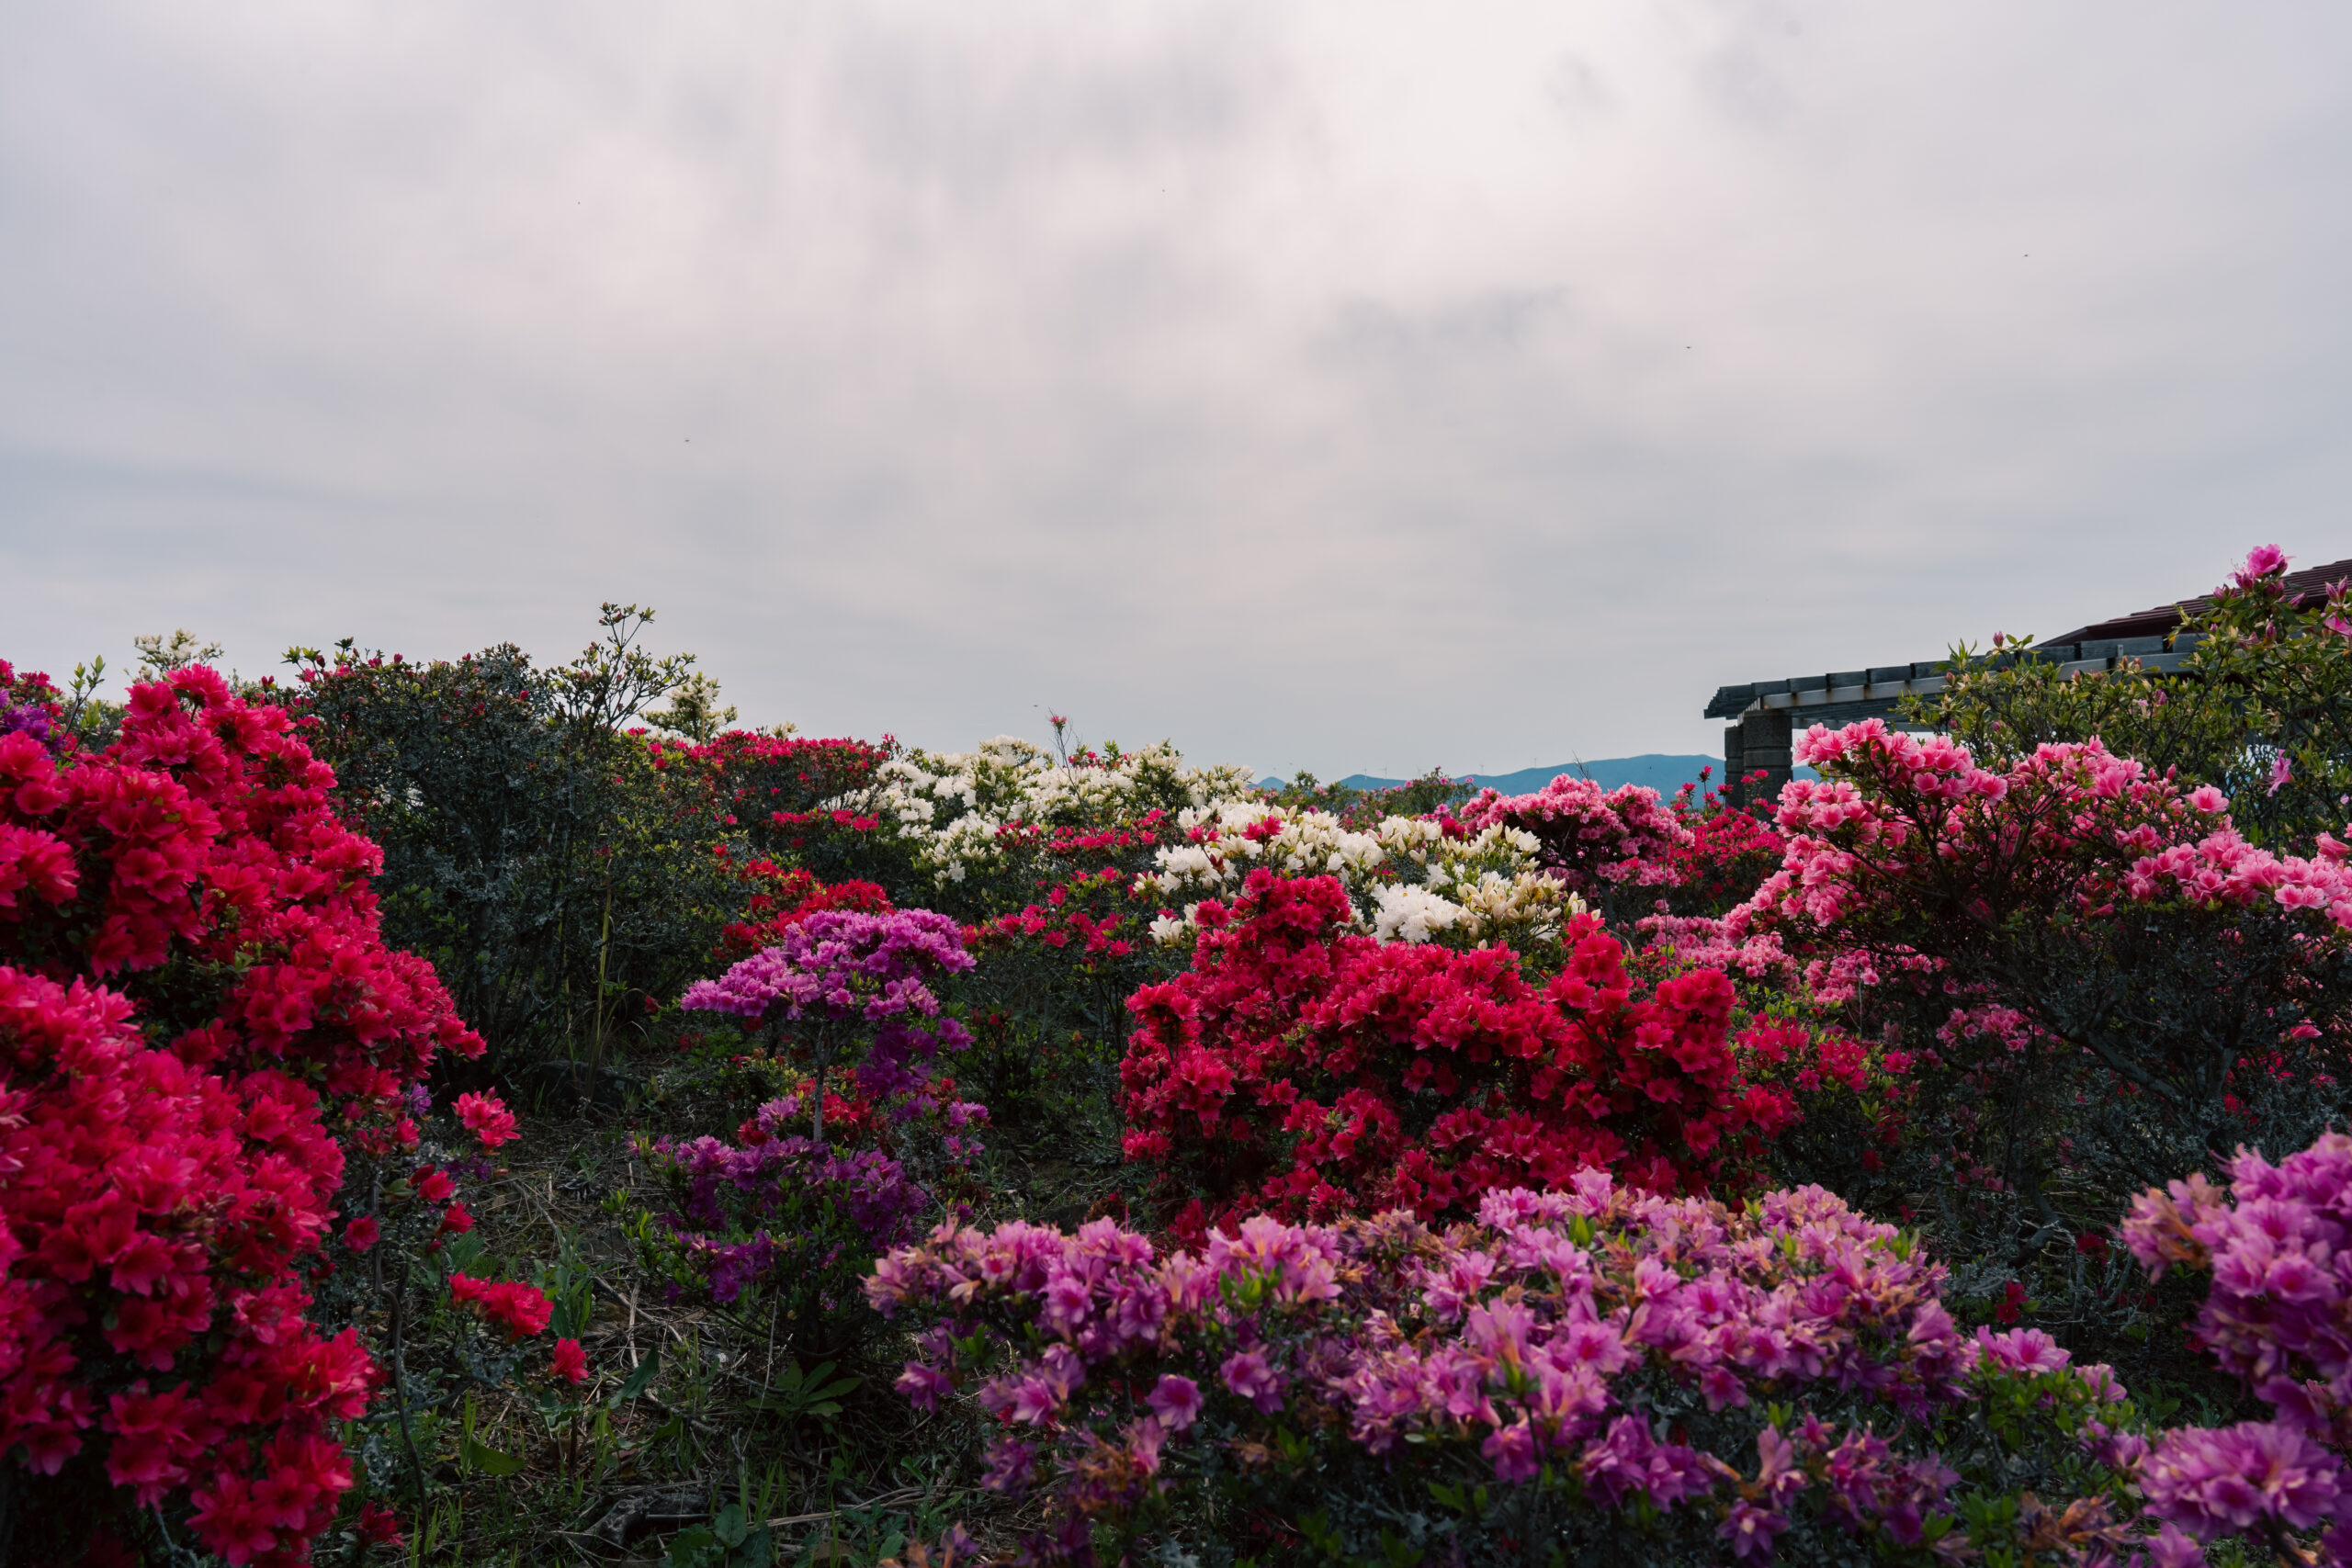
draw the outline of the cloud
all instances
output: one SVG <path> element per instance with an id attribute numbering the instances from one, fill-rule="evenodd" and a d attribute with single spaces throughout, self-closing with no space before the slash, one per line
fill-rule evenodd
<path id="1" fill-rule="evenodd" d="M 200 629 L 253 673 L 287 644 L 349 636 L 421 656 L 512 638 L 552 657 L 583 642 L 599 599 L 658 604 L 657 642 L 698 652 L 747 716 L 955 746 L 1064 708 L 1097 738 L 1157 739 L 1273 770 L 1505 769 L 1568 756 L 1712 748 L 1699 708 L 1720 682 L 1934 655 L 1951 638 L 2070 625 L 2206 587 L 2258 535 L 2314 561 L 2352 552 L 2335 518 L 2350 462 L 2330 422 L 2352 367 L 2343 308 L 2346 17 L 2315 4 L 2230 18 L 2184 5 L 1469 6 L 1012 4 L 995 6 L 263 5 L 82 6 L 15 17 L 0 57 L 0 570 L 11 582 L 6 656 L 57 667 L 169 625 Z"/>

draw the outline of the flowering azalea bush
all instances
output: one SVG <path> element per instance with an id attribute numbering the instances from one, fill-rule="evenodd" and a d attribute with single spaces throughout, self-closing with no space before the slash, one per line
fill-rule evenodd
<path id="1" fill-rule="evenodd" d="M 813 912 L 779 932 L 777 942 L 735 964 L 717 979 L 698 981 L 682 995 L 681 1008 L 729 1015 L 779 1032 L 789 1030 L 795 1043 L 809 1055 L 820 1077 L 844 1051 L 863 1048 L 856 1078 L 870 1095 L 899 1094 L 919 1085 L 939 1052 L 967 1049 L 970 1037 L 959 1021 L 944 1016 L 930 981 L 973 966 L 961 926 L 930 910 L 913 909 L 877 915 L 835 909 Z M 823 1138 L 821 1100 L 815 1107 L 814 1136 Z"/>
<path id="2" fill-rule="evenodd" d="M 1542 859 L 1576 892 L 1597 902 L 1611 898 L 1622 890 L 1667 886 L 1681 879 L 1673 859 L 1695 847 L 1693 833 L 1678 812 L 1650 788 L 1629 784 L 1609 791 L 1589 779 L 1563 773 L 1536 792 L 1510 798 L 1486 789 L 1463 807 L 1459 818 L 1472 830 L 1503 825 L 1531 835 L 1542 845 Z"/>
<path id="3" fill-rule="evenodd" d="M 665 751 L 711 780 L 714 812 L 724 824 L 741 828 L 757 849 L 768 853 L 786 853 L 810 868 L 833 876 L 854 855 L 854 847 L 875 829 L 856 827 L 860 814 L 836 803 L 867 793 L 897 748 L 888 737 L 879 744 L 846 738 L 822 739 L 729 730 L 694 747 L 668 746 Z M 849 822 L 835 821 L 833 811 L 847 811 Z"/>
<path id="4" fill-rule="evenodd" d="M 1123 1066 L 1130 1158 L 1163 1172 L 1183 1232 L 1197 1235 L 1203 1222 L 1261 1211 L 1316 1218 L 1401 1206 L 1426 1216 L 1471 1207 L 1492 1188 L 1561 1185 L 1584 1168 L 1615 1168 L 1638 1184 L 1668 1192 L 1700 1189 L 1745 1169 L 1765 1138 L 1796 1118 L 1796 1099 L 1783 1087 L 1748 1079 L 1731 1031 L 1735 994 L 1723 975 L 1701 969 L 1645 984 L 1628 968 L 1629 953 L 1589 915 L 1573 918 L 1563 936 L 1566 967 L 1547 983 L 1530 980 L 1508 948 L 1455 950 L 1382 942 L 1347 931 L 1350 903 L 1335 878 L 1283 878 L 1261 868 L 1233 907 L 1204 901 L 1193 968 L 1132 999 L 1137 1023 Z M 1788 1057 L 1786 1040 L 1765 1037 L 1770 1066 Z"/>
<path id="5" fill-rule="evenodd" d="M 70 986 L 0 964 L 0 1068 L 6 1068 L 6 1129 L 0 1129 L 0 1450 L 35 1480 L 19 1479 L 21 1550 L 74 1551 L 95 1526 L 137 1537 L 114 1513 L 165 1507 L 209 1550 L 236 1562 L 294 1563 L 333 1517 L 353 1477 L 332 1425 L 362 1414 L 377 1376 L 354 1334 L 319 1335 L 295 1263 L 322 1241 L 344 1164 L 311 1089 L 275 1070 L 226 1079 L 146 1040 L 127 998 L 77 977 Z"/>
<path id="6" fill-rule="evenodd" d="M 844 1073 L 824 1093 L 824 1137 L 815 1136 L 817 1080 L 795 1076 L 737 1130 L 733 1143 L 712 1136 L 650 1141 L 644 1147 L 672 1206 L 639 1236 L 650 1263 L 673 1284 L 726 1306 L 748 1306 L 751 1292 L 782 1310 L 795 1340 L 834 1353 L 865 1329 L 858 1284 L 876 1256 L 942 1221 L 966 1218 L 987 1195 L 980 1170 L 987 1108 L 957 1098 L 954 1080 L 943 1077 L 882 1097 L 868 1095 Z"/>
<path id="7" fill-rule="evenodd" d="M 2267 850 L 2309 853 L 2320 833 L 2341 829 L 2352 784 L 2352 582 L 2292 583 L 2289 558 L 2275 546 L 2257 547 L 2170 637 L 2173 669 L 2130 658 L 2112 670 L 2072 674 L 2050 650 L 2025 649 L 1997 636 L 1987 653 L 1955 648 L 1944 694 L 1915 703 L 1913 719 L 1949 731 L 1987 766 L 2002 770 L 2044 743 L 2102 740 L 2113 751 L 2139 759 L 2158 773 L 2175 771 L 2188 787 L 2211 784 L 2231 797 L 2234 824 Z"/>
<path id="8" fill-rule="evenodd" d="M 2352 1444 L 2352 1284 L 2340 1263 L 2352 1233 L 2352 1138 L 2333 1133 L 2274 1166 L 2257 1153 L 2240 1150 L 2222 1188 L 2198 1175 L 2138 1198 L 2120 1233 L 2132 1254 L 2155 1275 L 2176 1266 L 2211 1274 L 2211 1290 L 2195 1324 L 2198 1340 L 2273 1412 L 2270 1420 L 2166 1432 L 2146 1457 L 2140 1477 L 2151 1510 L 2201 1543 L 2242 1533 L 2283 1561 L 2305 1561 L 2297 1539 L 2324 1524 L 2327 1561 L 2352 1561 L 2352 1480 L 2343 1462 Z"/>
<path id="9" fill-rule="evenodd" d="M 1193 892 L 1233 894 L 1253 870 L 1334 878 L 1350 897 L 1353 919 L 1381 940 L 1466 948 L 1509 942 L 1530 953 L 1556 945 L 1563 923 L 1585 908 L 1564 881 L 1538 867 L 1538 840 L 1499 822 L 1474 831 L 1442 813 L 1414 818 L 1391 815 L 1357 829 L 1332 813 L 1250 802 L 1210 811 L 1187 810 L 1177 815 L 1182 840 L 1156 853 L 1157 869 L 1138 881 L 1138 891 L 1172 900 Z M 1155 919 L 1151 933 L 1163 943 L 1190 945 L 1201 931 L 1197 902 Z"/>
<path id="10" fill-rule="evenodd" d="M 1688 842 L 1677 841 L 1667 851 L 1666 861 L 1670 874 L 1663 893 L 1669 914 L 1684 917 L 1720 917 L 1748 899 L 1780 864 L 1786 842 L 1766 819 L 1767 813 L 1734 807 L 1720 792 L 1710 792 L 1699 808 L 1690 807 L 1688 785 L 1672 805 L 1689 832 Z"/>
<path id="11" fill-rule="evenodd" d="M 38 1550 L 79 1551 L 74 1533 L 109 1529 L 126 1542 L 183 1525 L 205 1548 L 235 1562 L 299 1562 L 352 1479 L 330 1425 L 362 1414 L 378 1374 L 355 1334 L 322 1335 L 300 1269 L 323 1242 L 346 1158 L 334 1138 L 390 1140 L 403 1089 L 445 1049 L 478 1055 L 482 1042 L 459 1021 L 428 964 L 383 944 L 370 877 L 378 852 L 334 815 L 332 773 L 311 757 L 282 710 L 243 702 L 212 671 L 192 667 L 133 688 L 114 745 L 89 753 L 60 728 L 20 724 L 0 739 L 0 1011 L 11 1122 L 0 1187 L 9 1241 L 6 1462 L 31 1472 Z"/>
<path id="12" fill-rule="evenodd" d="M 2352 1042 L 2352 873 L 2333 839 L 2311 857 L 2279 856 L 2251 845 L 2230 826 L 2227 799 L 2210 785 L 2190 790 L 2093 742 L 2044 745 L 2003 773 L 1979 767 L 1964 747 L 1890 730 L 1874 719 L 1834 732 L 1816 726 L 1797 748 L 1826 777 L 1785 787 L 1776 815 L 1788 841 L 1782 868 L 1724 923 L 1734 938 L 1764 939 L 1803 968 L 1814 994 L 1894 1025 L 1948 1091 L 1996 1116 L 2007 1180 L 2031 1192 L 2059 1166 L 2082 1170 L 2117 1195 L 2240 1137 L 2303 1141 L 2337 1105 Z"/>
<path id="13" fill-rule="evenodd" d="M 380 862 L 375 846 L 337 819 L 329 798 L 334 776 L 312 757 L 280 710 L 245 704 L 212 671 L 193 667 L 132 690 L 119 740 L 97 755 L 52 754 L 27 730 L 0 737 L 0 938 L 18 965 L 62 977 L 82 973 L 107 981 L 142 1003 L 141 1023 L 191 1065 L 289 1073 L 359 1114 L 421 1074 L 439 1049 L 478 1055 L 482 1041 L 458 1018 L 428 964 L 384 944 L 369 877 Z"/>
<path id="14" fill-rule="evenodd" d="M 1178 1251 L 1101 1220 L 1071 1235 L 1016 1223 L 989 1232 L 949 1226 L 880 1260 L 866 1289 L 878 1311 L 909 1318 L 919 1349 L 898 1385 L 920 1409 L 969 1395 L 1001 1423 L 985 1460 L 984 1486 L 1041 1506 L 1044 1526 L 1021 1543 L 1020 1561 L 1298 1559 L 1516 1562 L 1557 1552 L 1577 1562 L 1845 1562 L 1859 1550 L 1925 1562 L 2036 1551 L 2035 1561 L 2123 1562 L 2148 1526 L 2131 1519 L 2123 1470 L 2144 1447 L 2126 1393 L 2107 1367 L 2082 1366 L 2037 1331 L 1962 1333 L 1938 1298 L 1944 1273 L 1908 1236 L 1864 1218 L 1819 1188 L 1771 1193 L 1745 1207 L 1642 1193 L 1586 1170 L 1559 1191 L 1489 1190 L 1472 1223 L 1435 1232 L 1405 1213 L 1305 1227 L 1261 1216 Z"/>
<path id="15" fill-rule="evenodd" d="M 958 1098 L 953 1079 L 941 1073 L 942 1053 L 968 1050 L 970 1034 L 943 1010 L 933 983 L 973 967 L 962 927 L 928 909 L 876 914 L 818 908 L 781 921 L 775 942 L 686 991 L 680 1006 L 741 1020 L 752 1030 L 787 1031 L 815 1071 L 788 1077 L 728 1143 L 717 1137 L 647 1140 L 644 1148 L 671 1195 L 670 1215 L 640 1229 L 639 1243 L 666 1275 L 729 1304 L 753 1285 L 771 1284 L 791 1298 L 801 1334 L 822 1340 L 842 1332 L 857 1302 L 854 1282 L 877 1253 L 975 1198 L 986 1108 Z M 854 1055 L 842 1073 L 827 1069 Z"/>
<path id="16" fill-rule="evenodd" d="M 932 878 L 941 893 L 1001 868 L 1019 847 L 1022 829 L 1068 828 L 1098 830 L 1142 818 L 1155 809 L 1209 808 L 1254 795 L 1250 771 L 1235 767 L 1193 768 L 1169 745 L 1062 754 L 1013 737 L 997 737 L 969 753 L 933 754 L 912 750 L 881 765 L 871 804 L 890 837 L 908 846 L 919 869 Z"/>

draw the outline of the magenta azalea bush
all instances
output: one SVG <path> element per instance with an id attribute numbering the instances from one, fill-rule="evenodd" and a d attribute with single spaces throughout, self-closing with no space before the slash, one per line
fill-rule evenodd
<path id="1" fill-rule="evenodd" d="M 1024 1560 L 1081 1563 L 1217 1551 L 1217 1541 L 1267 1562 L 1329 1552 L 1348 1561 L 1519 1562 L 1559 1550 L 1572 1562 L 1829 1561 L 1871 1551 L 1953 1561 L 2046 1535 L 2084 1551 L 2133 1548 L 2114 1434 L 2135 1417 L 2109 1369 L 2078 1365 L 2037 1330 L 1963 1333 L 1939 1299 L 1945 1272 L 1915 1241 L 1816 1188 L 1773 1193 L 1744 1207 L 1628 1190 L 1596 1170 L 1553 1192 L 1492 1191 L 1475 1223 L 1435 1231 L 1403 1213 L 1307 1227 L 1255 1218 L 1193 1250 L 1167 1250 L 1106 1220 L 1069 1235 L 1018 1223 L 986 1231 L 949 1226 L 880 1260 L 865 1290 L 878 1311 L 909 1318 L 919 1348 L 899 1387 L 920 1408 L 967 1395 L 999 1421 L 983 1484 L 1041 1508 Z M 2064 1494 L 2062 1504 L 1962 1519 L 1961 1463 L 2014 1493 L 2016 1475 Z M 1984 1442 L 1985 1405 L 2000 1407 L 2003 1435 Z"/>
<path id="2" fill-rule="evenodd" d="M 833 909 L 819 912 L 781 932 L 776 943 L 736 963 L 717 979 L 695 982 L 681 997 L 680 1007 L 727 1014 L 779 1031 L 787 1029 L 811 1057 L 820 1077 L 845 1048 L 865 1044 L 856 1077 L 865 1092 L 878 1096 L 908 1092 L 928 1076 L 922 1067 L 943 1052 L 967 1049 L 971 1039 L 960 1021 L 945 1016 L 929 981 L 973 967 L 959 924 L 929 909 L 901 909 L 882 915 Z M 815 1136 L 822 1139 L 822 1105 L 815 1105 Z"/>
<path id="3" fill-rule="evenodd" d="M 2120 1233 L 2133 1254 L 2155 1275 L 2177 1265 L 2211 1273 L 2211 1288 L 2195 1325 L 2199 1340 L 2274 1412 L 2271 1419 L 2215 1429 L 2188 1428 L 2167 1434 L 2145 1461 L 2141 1481 L 2151 1509 L 2201 1542 L 2245 1532 L 2282 1555 L 2297 1550 L 2288 1535 L 2330 1522 L 2325 1548 L 2335 1561 L 2352 1560 L 2352 1483 L 2340 1461 L 2352 1439 L 2352 1137 L 2333 1134 L 2274 1166 L 2257 1153 L 2240 1151 L 2224 1189 L 2198 1175 L 2138 1199 Z"/>
<path id="4" fill-rule="evenodd" d="M 798 1337 L 831 1349 L 854 1336 L 864 1303 L 858 1286 L 878 1253 L 911 1240 L 945 1215 L 961 1219 L 987 1196 L 981 1171 L 987 1107 L 956 1098 L 954 1080 L 941 1077 L 886 1097 L 829 1093 L 828 1134 L 813 1136 L 818 1089 L 809 1078 L 761 1106 L 739 1129 L 733 1143 L 713 1136 L 655 1140 L 643 1147 L 670 1199 L 670 1211 L 640 1231 L 640 1242 L 663 1275 L 724 1306 L 749 1305 L 748 1292 L 788 1308 Z"/>
<path id="5" fill-rule="evenodd" d="M 961 926 L 932 910 L 902 909 L 881 914 L 821 909 L 778 931 L 776 942 L 688 988 L 680 1005 L 790 1032 L 816 1066 L 742 1122 L 732 1144 L 715 1136 L 646 1140 L 642 1146 L 672 1199 L 669 1214 L 641 1224 L 638 1239 L 650 1261 L 678 1287 L 690 1287 L 728 1306 L 762 1286 L 788 1310 L 798 1337 L 830 1349 L 854 1337 L 862 1303 L 856 1284 L 878 1251 L 903 1243 L 944 1214 L 961 1217 L 981 1192 L 978 1171 L 988 1110 L 958 1097 L 953 1078 L 939 1073 L 941 1052 L 967 1050 L 971 1039 L 959 1021 L 945 1015 L 930 982 L 973 967 Z M 854 1065 L 828 1077 L 828 1066 L 847 1055 Z"/>

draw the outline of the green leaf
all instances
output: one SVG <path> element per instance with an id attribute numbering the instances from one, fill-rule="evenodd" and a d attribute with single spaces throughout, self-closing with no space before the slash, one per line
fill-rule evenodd
<path id="1" fill-rule="evenodd" d="M 608 1399 L 608 1403 L 616 1407 L 644 1393 L 659 1371 L 660 1354 L 658 1346 L 650 1348 L 639 1364 Z"/>
<path id="2" fill-rule="evenodd" d="M 461 1446 L 461 1460 L 467 1467 L 488 1474 L 503 1476 L 514 1474 L 522 1469 L 525 1461 L 521 1457 L 508 1454 L 490 1447 L 469 1436 Z"/>
<path id="3" fill-rule="evenodd" d="M 730 1549 L 741 1546 L 747 1537 L 750 1526 L 744 1509 L 740 1504 L 729 1504 L 718 1515 L 713 1528 L 718 1540 Z"/>

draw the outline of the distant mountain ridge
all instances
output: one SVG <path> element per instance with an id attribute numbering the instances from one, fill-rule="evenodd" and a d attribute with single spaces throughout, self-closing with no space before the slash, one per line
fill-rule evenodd
<path id="1" fill-rule="evenodd" d="M 1606 789 L 1628 784 L 1645 785 L 1668 797 L 1685 782 L 1699 784 L 1701 769 L 1713 769 L 1701 789 L 1722 784 L 1723 759 L 1705 755 L 1646 754 L 1629 758 L 1602 759 L 1524 769 L 1506 773 L 1471 773 L 1479 787 L 1491 787 L 1507 795 L 1528 794 L 1541 789 L 1554 778 L 1564 774 L 1588 776 Z M 1388 788 L 1411 781 L 1353 773 L 1337 782 L 1357 789 Z"/>
<path id="2" fill-rule="evenodd" d="M 1722 758 L 1705 755 L 1644 754 L 1633 757 L 1593 760 L 1495 774 L 1456 775 L 1473 777 L 1479 787 L 1491 787 L 1507 795 L 1534 793 L 1560 775 L 1586 775 L 1607 790 L 1629 784 L 1647 786 L 1668 798 L 1686 782 L 1698 785 L 1700 795 L 1724 783 Z M 1343 786 L 1368 790 L 1394 787 L 1412 781 L 1357 773 L 1336 781 Z M 1811 768 L 1795 768 L 1795 777 L 1812 779 L 1819 776 Z M 1278 788 L 1283 781 L 1269 778 L 1260 783 Z M 1711 770 L 1703 782 L 1699 776 L 1702 769 Z"/>

